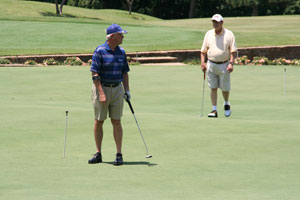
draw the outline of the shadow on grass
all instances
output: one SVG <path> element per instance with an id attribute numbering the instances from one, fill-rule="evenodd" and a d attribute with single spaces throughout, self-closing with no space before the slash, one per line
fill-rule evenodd
<path id="1" fill-rule="evenodd" d="M 99 20 L 103 20 L 99 18 L 85 17 L 79 17 L 74 15 L 68 14 L 57 15 L 56 13 L 52 12 L 38 12 L 43 16 L 57 17 L 61 17 L 74 18 L 82 18 L 86 19 Z"/>
<path id="2" fill-rule="evenodd" d="M 152 166 L 156 166 L 158 164 L 142 161 L 133 161 L 131 162 L 123 162 L 123 165 L 144 165 L 152 167 Z M 113 162 L 102 162 L 104 163 L 113 165 Z"/>
<path id="3" fill-rule="evenodd" d="M 68 14 L 62 14 L 61 16 L 56 14 L 57 13 L 49 12 L 38 12 L 43 16 L 49 16 L 62 17 L 77 18 L 76 16 Z"/>

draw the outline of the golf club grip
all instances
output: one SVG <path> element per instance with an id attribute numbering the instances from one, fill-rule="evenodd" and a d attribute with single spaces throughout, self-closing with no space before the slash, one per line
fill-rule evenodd
<path id="1" fill-rule="evenodd" d="M 127 102 L 129 106 L 132 113 L 134 114 L 134 111 L 130 101 L 128 99 Z"/>
<path id="2" fill-rule="evenodd" d="M 206 72 L 204 72 L 204 77 L 203 77 L 205 81 L 206 76 Z"/>

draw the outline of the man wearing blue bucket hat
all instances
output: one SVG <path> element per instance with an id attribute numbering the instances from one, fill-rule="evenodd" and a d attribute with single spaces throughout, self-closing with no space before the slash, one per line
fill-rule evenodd
<path id="1" fill-rule="evenodd" d="M 92 87 L 92 101 L 95 115 L 94 128 L 94 135 L 97 151 L 94 155 L 88 162 L 89 164 L 102 163 L 102 151 L 103 125 L 108 113 L 113 127 L 113 134 L 116 146 L 117 155 L 113 165 L 123 165 L 122 148 L 122 141 L 123 131 L 121 123 L 121 119 L 123 111 L 123 106 L 124 102 L 123 97 L 125 92 L 126 98 L 130 99 L 129 84 L 129 78 L 128 76 L 129 68 L 124 49 L 119 46 L 123 42 L 124 34 L 128 33 L 117 24 L 111 24 L 106 31 L 106 42 L 103 44 L 98 46 L 94 52 L 92 59 L 92 62 L 90 70 L 92 73 L 92 78 L 93 82 Z"/>

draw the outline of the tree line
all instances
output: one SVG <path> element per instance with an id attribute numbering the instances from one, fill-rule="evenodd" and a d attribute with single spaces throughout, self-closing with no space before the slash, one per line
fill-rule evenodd
<path id="1" fill-rule="evenodd" d="M 190 18 L 209 17 L 216 13 L 219 13 L 226 17 L 243 16 L 256 16 L 277 15 L 296 14 L 300 14 L 300 0 L 209 0 L 211 1 L 203 0 L 34 0 L 36 1 L 56 3 L 56 13 L 61 15 L 62 11 L 63 5 L 67 5 L 92 9 L 120 9 L 129 11 L 129 15 L 132 12 L 136 12 L 164 19 L 179 19 Z"/>

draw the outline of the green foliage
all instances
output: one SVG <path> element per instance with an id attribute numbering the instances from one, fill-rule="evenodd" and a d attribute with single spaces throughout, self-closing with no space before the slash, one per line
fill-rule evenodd
<path id="1" fill-rule="evenodd" d="M 226 0 L 226 3 L 230 4 L 234 7 L 236 8 L 237 7 L 250 6 L 259 5 L 260 1 L 261 0 Z"/>
<path id="2" fill-rule="evenodd" d="M 291 65 L 293 65 L 300 66 L 300 59 L 294 59 L 293 61 L 292 59 Z"/>
<path id="3" fill-rule="evenodd" d="M 27 60 L 27 62 L 26 60 L 24 64 L 27 65 L 37 65 L 37 62 L 33 60 Z"/>
<path id="4" fill-rule="evenodd" d="M 271 62 L 268 58 L 264 57 L 254 57 L 251 63 L 255 65 L 267 65 L 271 64 Z"/>
<path id="5" fill-rule="evenodd" d="M 53 58 L 48 58 L 50 59 L 46 59 L 42 62 L 46 65 L 60 65 L 61 63 L 57 61 Z"/>
<path id="6" fill-rule="evenodd" d="M 103 3 L 99 0 L 68 0 L 67 5 L 71 5 L 71 6 L 87 8 L 95 9 L 99 9 L 103 8 Z"/>
<path id="7" fill-rule="evenodd" d="M 250 58 L 249 60 L 247 56 L 243 56 L 241 57 L 237 57 L 235 60 L 235 64 L 242 65 L 248 65 L 250 62 Z"/>
<path id="8" fill-rule="evenodd" d="M 201 60 L 199 59 L 191 59 L 189 60 L 185 60 L 184 63 L 190 65 L 201 65 Z"/>
<path id="9" fill-rule="evenodd" d="M 64 64 L 74 66 L 80 66 L 84 63 L 79 59 L 81 58 L 75 57 L 67 57 L 65 61 L 64 60 Z"/>
<path id="10" fill-rule="evenodd" d="M 140 65 L 140 63 L 133 60 L 131 57 L 127 56 L 127 61 L 129 65 Z"/>
<path id="11" fill-rule="evenodd" d="M 286 7 L 284 14 L 299 14 L 300 12 L 300 0 L 296 0 L 294 4 L 291 4 Z"/>
<path id="12" fill-rule="evenodd" d="M 242 65 L 293 65 L 300 66 L 300 60 L 298 59 L 291 60 L 283 58 L 280 58 L 272 60 L 272 61 L 265 57 L 254 57 L 252 61 L 249 60 L 247 56 L 243 56 L 241 57 L 237 57 L 235 60 L 235 64 Z"/>
<path id="13" fill-rule="evenodd" d="M 92 63 L 92 59 L 89 59 L 87 63 L 89 65 L 93 64 Z"/>
<path id="14" fill-rule="evenodd" d="M 238 65 L 295 65 L 300 66 L 300 60 L 296 59 L 292 60 L 292 61 L 288 59 L 282 58 L 280 58 L 272 60 L 272 61 L 265 57 L 254 57 L 252 60 L 252 61 L 246 56 L 241 56 L 243 57 L 238 57 L 236 58 L 234 63 Z M 188 60 L 184 61 L 185 64 L 192 65 L 201 65 L 201 60 L 199 59 L 191 59 L 193 60 Z"/>
<path id="15" fill-rule="evenodd" d="M 140 65 L 141 63 L 140 62 L 136 62 L 132 61 L 133 62 L 129 62 L 130 67 L 131 66 L 134 65 Z"/>
<path id="16" fill-rule="evenodd" d="M 11 61 L 7 59 L 3 58 L 0 58 L 0 64 L 11 64 Z"/>
<path id="17" fill-rule="evenodd" d="M 213 0 L 209 1 L 203 0 L 197 0 L 194 13 L 196 17 L 210 17 L 216 13 L 220 13 L 225 16 L 247 16 L 256 15 L 260 16 L 269 15 L 296 14 L 300 14 L 300 0 L 221 0 Z M 153 16 L 164 19 L 181 19 L 189 17 L 190 7 L 191 0 L 147 0 L 149 1 L 141 0 L 134 0 L 132 7 L 132 11 Z M 115 9 L 128 10 L 127 0 L 113 0 L 115 1 L 107 0 L 68 0 L 67 5 L 86 8 L 99 9 Z M 54 2 L 54 0 L 39 0 L 42 2 Z"/>
<path id="18" fill-rule="evenodd" d="M 284 58 L 279 58 L 272 61 L 273 66 L 274 65 L 289 65 L 293 63 L 291 61 Z"/>

